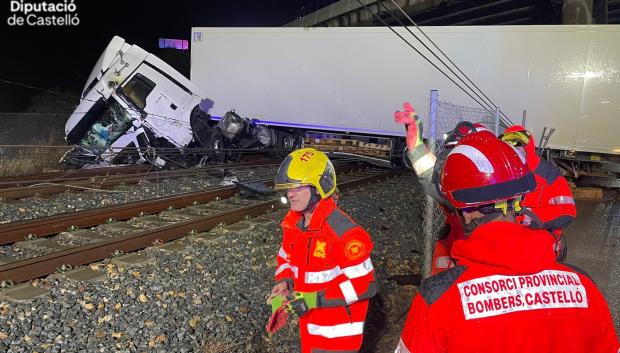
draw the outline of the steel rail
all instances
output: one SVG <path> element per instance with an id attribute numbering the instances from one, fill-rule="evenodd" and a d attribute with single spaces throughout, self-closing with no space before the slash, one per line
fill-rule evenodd
<path id="1" fill-rule="evenodd" d="M 91 178 L 89 177 L 100 176 L 137 173 L 146 172 L 154 168 L 153 166 L 141 165 L 135 165 L 133 166 L 119 167 L 101 168 L 87 169 L 73 170 L 61 172 L 56 172 L 33 174 L 0 177 L 0 188 L 29 185 L 46 180 L 63 180 L 71 178 L 78 179 Z"/>
<path id="2" fill-rule="evenodd" d="M 89 188 L 107 188 L 118 185 L 125 184 L 135 184 L 147 180 L 160 180 L 166 178 L 176 178 L 209 174 L 222 167 L 214 167 L 210 169 L 196 169 L 164 171 L 142 173 L 131 175 L 122 175 L 102 176 L 100 180 L 96 177 L 74 181 L 69 184 L 51 185 L 34 185 L 23 187 L 18 187 L 0 188 L 0 200 L 15 200 L 29 197 L 49 195 L 60 193 L 71 190 L 78 191 Z M 264 164 L 266 161 L 259 161 L 263 164 L 247 164 L 243 166 L 238 166 L 232 165 L 225 168 L 229 170 L 236 170 L 243 167 L 262 166 L 276 166 L 280 163 Z M 49 180 L 43 183 L 51 183 Z"/>
<path id="3" fill-rule="evenodd" d="M 30 234 L 40 237 L 56 234 L 72 227 L 82 228 L 93 226 L 104 223 L 111 218 L 115 220 L 126 220 L 136 216 L 142 212 L 148 214 L 164 211 L 170 207 L 179 208 L 190 206 L 195 202 L 202 203 L 209 202 L 218 198 L 230 198 L 240 191 L 238 186 L 228 186 L 215 188 L 200 192 L 188 193 L 128 203 L 116 206 L 92 209 L 16 222 L 9 223 L 0 225 L 0 245 L 10 244 L 22 240 Z"/>
<path id="4" fill-rule="evenodd" d="M 244 207 L 170 225 L 155 229 L 142 231 L 126 235 L 122 238 L 109 240 L 63 250 L 45 255 L 13 262 L 0 266 L 0 280 L 16 282 L 23 282 L 54 273 L 56 269 L 64 265 L 80 266 L 107 258 L 117 251 L 130 252 L 142 249 L 160 240 L 165 242 L 181 238 L 192 232 L 206 232 L 223 223 L 230 224 L 246 219 L 248 217 L 254 217 L 276 208 L 280 201 L 276 198 L 256 204 Z M 366 175 L 361 178 L 341 183 L 338 188 L 347 189 L 367 184 L 395 175 L 394 170 L 370 175 Z"/>
<path id="5" fill-rule="evenodd" d="M 104 223 L 109 219 L 120 220 L 127 220 L 142 213 L 147 214 L 162 212 L 172 207 L 176 209 L 186 207 L 196 203 L 204 203 L 212 201 L 219 197 L 220 199 L 230 198 L 240 191 L 239 186 L 234 185 L 211 188 L 207 190 L 132 202 L 108 207 L 90 209 L 68 213 L 9 223 L 0 224 L 0 245 L 11 244 L 23 240 L 30 234 L 40 237 L 56 234 L 72 227 L 82 228 L 94 226 Z M 336 165 L 338 173 L 346 173 L 360 167 L 355 165 Z M 261 182 L 270 182 L 271 179 L 255 180 Z"/>
<path id="6" fill-rule="evenodd" d="M 135 166 L 108 168 L 88 169 L 81 173 L 76 172 L 72 173 L 54 173 L 4 177 L 0 178 L 0 189 L 20 187 L 43 183 L 55 183 L 72 182 L 84 180 L 111 179 L 109 178 L 129 177 L 137 174 L 146 175 L 153 175 L 156 173 L 181 173 L 193 170 L 209 171 L 221 169 L 223 167 L 227 169 L 231 169 L 248 166 L 267 165 L 280 162 L 273 159 L 266 158 L 240 162 L 239 163 L 223 165 L 211 165 L 201 168 L 194 168 L 171 170 L 161 170 L 157 169 L 152 166 Z"/>

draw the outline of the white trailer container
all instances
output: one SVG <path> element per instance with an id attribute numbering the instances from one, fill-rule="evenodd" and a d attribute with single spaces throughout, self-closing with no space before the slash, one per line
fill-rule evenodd
<path id="1" fill-rule="evenodd" d="M 429 90 L 438 89 L 442 98 L 456 104 L 475 106 L 475 102 L 385 27 L 277 28 L 200 28 L 192 28 L 191 64 L 191 79 L 214 104 L 210 113 L 216 117 L 233 107 L 239 114 L 272 124 L 300 128 L 367 133 L 382 135 L 403 135 L 403 128 L 392 121 L 392 113 L 405 101 L 411 101 L 425 116 Z M 571 159 L 583 151 L 589 161 L 591 154 L 606 154 L 612 161 L 620 152 L 620 26 L 599 25 L 595 26 L 526 26 L 422 27 L 430 37 L 501 109 L 515 123 L 521 123 L 522 111 L 527 110 L 526 127 L 539 137 L 544 127 L 555 128 L 547 147 Z M 434 61 L 438 63 L 404 28 L 397 28 L 400 33 Z"/>
<path id="2" fill-rule="evenodd" d="M 79 146 L 64 157 L 76 164 L 103 161 L 111 163 L 142 162 L 163 163 L 164 151 L 171 150 L 169 158 L 184 158 L 190 149 L 212 151 L 230 149 L 269 148 L 280 154 L 296 146 L 302 133 L 313 130 L 365 134 L 376 138 L 365 142 L 386 142 L 379 137 L 403 136 L 403 128 L 392 121 L 392 113 L 405 101 L 411 101 L 424 116 L 430 89 L 439 90 L 441 99 L 466 106 L 476 106 L 475 102 L 385 27 L 371 28 L 192 28 L 191 83 L 163 61 L 116 36 L 104 52 L 86 83 L 80 104 L 66 125 L 67 141 Z M 539 138 L 544 127 L 556 129 L 548 145 L 549 156 L 576 176 L 584 172 L 597 176 L 616 176 L 620 171 L 620 48 L 620 26 L 527 26 L 427 27 L 422 28 L 502 110 L 514 123 L 520 123 L 522 111 L 527 110 L 527 127 Z M 232 113 L 219 123 L 203 112 L 210 106 L 210 115 L 222 117 L 229 109 L 274 127 L 270 130 Z M 434 62 L 440 64 L 403 27 L 399 32 Z M 402 146 L 400 139 L 392 148 Z"/>

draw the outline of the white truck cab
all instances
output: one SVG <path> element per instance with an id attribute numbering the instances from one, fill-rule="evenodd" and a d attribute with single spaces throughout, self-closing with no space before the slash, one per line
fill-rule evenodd
<path id="1" fill-rule="evenodd" d="M 204 117 L 199 105 L 202 100 L 199 89 L 186 78 L 160 59 L 135 45 L 127 44 L 123 38 L 115 36 L 108 45 L 95 65 L 82 92 L 80 103 L 65 125 L 66 142 L 77 146 L 63 156 L 62 162 L 79 166 L 86 164 L 128 164 L 149 162 L 159 166 L 165 164 L 168 153 L 182 152 L 193 139 L 191 121 L 192 115 Z"/>

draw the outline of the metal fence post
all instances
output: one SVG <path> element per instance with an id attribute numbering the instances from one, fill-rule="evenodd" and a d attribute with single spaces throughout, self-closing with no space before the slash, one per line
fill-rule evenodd
<path id="1" fill-rule="evenodd" d="M 429 277 L 431 273 L 432 261 L 434 249 L 434 215 L 435 201 L 430 196 L 426 195 L 425 200 L 425 218 L 423 223 L 424 247 L 424 255 L 423 274 L 424 278 Z M 429 147 L 434 153 L 436 151 L 435 146 L 437 135 L 438 90 L 431 90 L 430 96 L 429 119 L 429 129 L 430 133 L 428 137 Z"/>
<path id="2" fill-rule="evenodd" d="M 499 123 L 500 117 L 500 108 L 498 107 L 496 107 L 495 112 L 495 135 L 498 136 L 499 136 L 499 132 L 500 122 Z"/>
<path id="3" fill-rule="evenodd" d="M 430 143 L 429 147 L 434 153 L 435 149 L 435 142 L 437 135 L 437 122 L 438 100 L 438 90 L 431 90 L 430 99 L 429 121 L 430 133 Z"/>
<path id="4" fill-rule="evenodd" d="M 521 126 L 524 127 L 525 127 L 526 121 L 527 111 L 525 110 L 523 110 L 522 119 Z"/>

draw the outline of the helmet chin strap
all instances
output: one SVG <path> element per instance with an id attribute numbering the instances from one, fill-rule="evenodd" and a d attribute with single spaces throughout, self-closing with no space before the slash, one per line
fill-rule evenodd
<path id="1" fill-rule="evenodd" d="M 311 196 L 309 200 L 308 204 L 305 209 L 300 212 L 304 213 L 312 213 L 318 204 L 321 199 L 320 195 L 315 187 L 311 187 Z"/>
<path id="2" fill-rule="evenodd" d="M 462 220 L 464 232 L 468 237 L 472 231 L 476 228 L 481 225 L 492 221 L 496 219 L 501 216 L 507 216 L 508 211 L 512 211 L 516 214 L 520 214 L 523 210 L 521 203 L 521 197 L 519 196 L 514 199 L 510 200 L 499 201 L 493 204 L 493 211 L 484 210 L 480 209 L 484 216 L 480 218 L 473 219 L 469 224 L 465 224 Z"/>
<path id="3" fill-rule="evenodd" d="M 466 236 L 468 236 L 478 227 L 484 224 L 492 221 L 502 216 L 503 216 L 503 212 L 499 211 L 500 212 L 494 212 L 486 214 L 482 217 L 471 220 L 467 225 L 463 220 L 463 229 Z"/>

